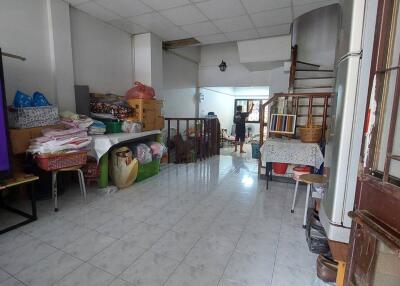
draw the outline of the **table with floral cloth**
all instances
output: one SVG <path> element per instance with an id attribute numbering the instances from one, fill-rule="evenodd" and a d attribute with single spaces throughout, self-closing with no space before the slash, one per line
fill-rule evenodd
<path id="1" fill-rule="evenodd" d="M 272 163 L 272 162 L 293 164 L 300 165 L 306 165 L 315 167 L 318 170 L 324 161 L 324 158 L 319 145 L 316 143 L 304 143 L 299 140 L 295 139 L 270 139 L 272 138 L 266 140 L 260 149 L 262 163 Z M 267 171 L 267 174 L 272 174 Z M 267 181 L 269 178 L 267 175 Z"/>

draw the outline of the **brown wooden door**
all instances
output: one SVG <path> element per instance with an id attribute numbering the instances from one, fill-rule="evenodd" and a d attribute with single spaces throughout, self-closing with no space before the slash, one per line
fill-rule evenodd
<path id="1" fill-rule="evenodd" d="M 400 286 L 400 117 L 399 108 L 400 86 L 400 37 L 399 0 L 380 0 L 378 6 L 373 55 L 370 80 L 368 104 L 369 108 L 365 120 L 365 134 L 363 142 L 363 151 L 360 158 L 360 169 L 358 178 L 355 205 L 355 210 L 349 214 L 353 220 L 349 256 L 346 275 L 346 285 L 379 286 Z"/>

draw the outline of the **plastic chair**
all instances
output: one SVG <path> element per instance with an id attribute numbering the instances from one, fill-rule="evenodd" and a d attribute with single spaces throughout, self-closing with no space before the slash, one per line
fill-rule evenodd
<path id="1" fill-rule="evenodd" d="M 76 171 L 78 174 L 79 183 L 81 192 L 84 198 L 85 202 L 87 201 L 86 187 L 85 184 L 84 175 L 81 169 L 82 166 L 74 166 L 76 167 L 65 168 L 53 171 L 52 172 L 52 191 L 54 202 L 54 211 L 57 212 L 58 210 L 58 200 L 57 179 L 57 174 L 60 172 L 69 172 Z"/>

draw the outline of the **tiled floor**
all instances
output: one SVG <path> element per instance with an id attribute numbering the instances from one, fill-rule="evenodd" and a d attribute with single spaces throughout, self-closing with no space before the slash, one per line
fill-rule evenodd
<path id="1" fill-rule="evenodd" d="M 52 201 L 39 201 L 39 220 L 16 230 L 0 236 L 0 285 L 58 285 L 161 286 L 218 286 L 300 286 L 311 285 L 314 278 L 316 256 L 309 252 L 301 225 L 305 196 L 304 191 L 300 192 L 295 214 L 289 212 L 294 185 L 272 182 L 269 190 L 265 191 L 265 182 L 257 180 L 257 166 L 254 161 L 236 156 L 219 156 L 197 164 L 173 165 L 164 168 L 158 176 L 110 195 L 103 194 L 94 188 L 89 191 L 88 204 L 84 204 L 77 189 L 71 189 L 59 198 L 59 213 L 52 212 Z"/>

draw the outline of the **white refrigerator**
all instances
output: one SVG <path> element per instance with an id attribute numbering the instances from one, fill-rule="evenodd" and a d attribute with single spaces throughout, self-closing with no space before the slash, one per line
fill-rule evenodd
<path id="1" fill-rule="evenodd" d="M 325 166 L 329 177 L 328 186 L 321 205 L 320 218 L 329 239 L 336 241 L 348 243 L 350 234 L 351 220 L 347 215 L 349 211 L 353 210 L 359 161 L 361 148 L 366 101 L 368 89 L 369 74 L 374 30 L 373 15 L 374 2 L 379 0 L 343 0 L 339 2 L 340 10 L 338 43 L 336 49 L 336 80 L 334 94 L 331 104 L 331 114 L 330 123 L 327 133 L 325 153 Z M 366 51 L 369 58 L 364 57 Z"/>

